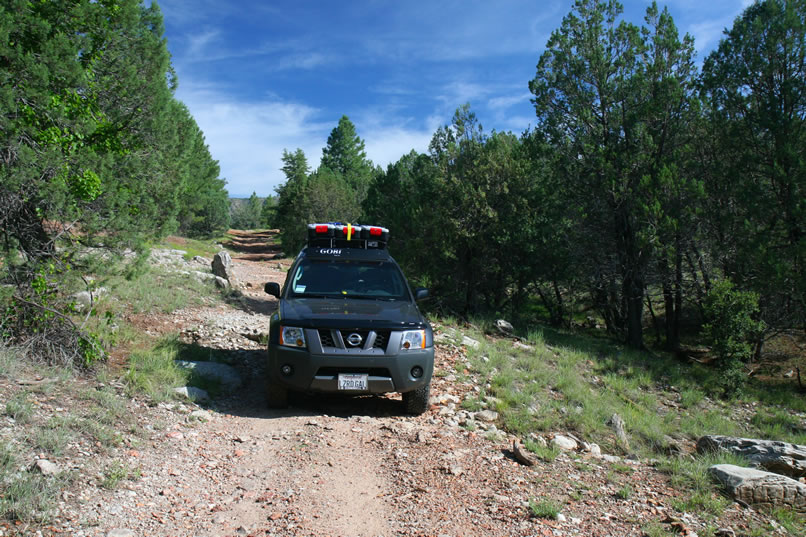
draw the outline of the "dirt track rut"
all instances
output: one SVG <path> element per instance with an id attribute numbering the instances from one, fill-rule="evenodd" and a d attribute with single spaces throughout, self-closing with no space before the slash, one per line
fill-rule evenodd
<path id="1" fill-rule="evenodd" d="M 399 396 L 365 397 L 295 396 L 288 411 L 267 410 L 263 402 L 263 364 L 266 353 L 254 342 L 242 337 L 243 348 L 230 352 L 245 382 L 237 393 L 217 399 L 204 412 L 192 414 L 192 404 L 164 404 L 153 410 L 144 401 L 132 410 L 152 433 L 146 445 L 126 450 L 119 458 L 127 467 L 138 468 L 143 475 L 111 491 L 97 488 L 86 493 L 84 519 L 74 525 L 74 535 L 89 536 L 361 536 L 615 536 L 642 535 L 645 525 L 679 517 L 670 504 L 679 495 L 669 487 L 665 476 L 645 464 L 630 461 L 631 471 L 615 480 L 609 464 L 598 459 L 582 459 L 561 454 L 554 462 L 525 467 L 517 462 L 510 451 L 512 437 L 492 429 L 486 433 L 448 425 L 445 416 L 470 388 L 448 375 L 433 379 L 432 396 L 438 400 L 424 416 L 403 416 Z M 271 234 L 237 234 L 229 245 L 244 298 L 230 306 L 186 311 L 174 320 L 157 319 L 153 322 L 189 333 L 195 323 L 215 321 L 222 325 L 232 314 L 263 329 L 277 302 L 262 291 L 265 281 L 283 282 L 289 263 L 269 241 Z M 436 368 L 444 372 L 455 371 L 463 356 L 461 347 L 437 345 Z M 564 512 L 559 520 L 532 517 L 529 501 L 553 500 Z M 219 339 L 193 336 L 201 347 L 217 348 Z M 634 491 L 629 499 L 620 499 L 616 491 L 627 481 Z M 682 528 L 693 521 L 680 517 Z M 115 527 L 132 533 L 110 533 Z"/>

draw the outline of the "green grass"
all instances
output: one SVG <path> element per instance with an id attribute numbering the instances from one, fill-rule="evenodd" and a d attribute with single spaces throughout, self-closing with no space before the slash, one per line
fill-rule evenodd
<path id="1" fill-rule="evenodd" d="M 802 420 L 796 416 L 791 411 L 787 411 L 778 408 L 762 409 L 755 413 L 750 422 L 760 433 L 761 438 L 774 439 L 788 438 L 791 443 L 802 444 L 806 443 L 806 430 L 804 430 Z"/>
<path id="2" fill-rule="evenodd" d="M 560 505 L 551 500 L 545 499 L 538 501 L 531 499 L 529 501 L 529 507 L 532 517 L 541 518 L 553 520 L 557 519 L 560 512 Z"/>
<path id="3" fill-rule="evenodd" d="M 78 395 L 79 399 L 95 402 L 101 408 L 110 412 L 116 417 L 121 417 L 127 412 L 125 403 L 121 397 L 112 389 L 108 387 L 103 387 L 97 389 L 89 388 L 81 391 Z"/>
<path id="4" fill-rule="evenodd" d="M 686 491 L 686 497 L 673 501 L 673 507 L 682 512 L 695 512 L 708 515 L 719 516 L 731 502 L 720 494 L 716 485 L 706 471 L 709 467 L 716 464 L 730 464 L 738 466 L 748 466 L 747 461 L 742 457 L 726 452 L 717 452 L 693 458 L 670 458 L 661 463 L 658 468 L 669 475 L 671 484 L 679 490 Z"/>
<path id="5" fill-rule="evenodd" d="M 186 253 L 183 257 L 187 260 L 191 260 L 194 256 L 199 256 L 211 259 L 213 255 L 221 250 L 216 244 L 230 239 L 229 235 L 208 240 L 201 240 L 182 238 L 181 240 L 176 237 L 170 236 L 163 240 L 159 247 L 186 251 Z"/>
<path id="6" fill-rule="evenodd" d="M 16 464 L 16 458 L 14 454 L 14 451 L 8 443 L 0 440 L 0 482 L 4 482 L 10 474 L 14 471 Z"/>
<path id="7" fill-rule="evenodd" d="M 700 515 L 707 514 L 717 517 L 721 515 L 726 507 L 728 507 L 732 502 L 726 498 L 712 491 L 698 490 L 682 500 L 672 500 L 672 506 L 681 513 L 690 512 L 694 512 Z"/>
<path id="8" fill-rule="evenodd" d="M 462 408 L 471 412 L 477 412 L 485 407 L 481 403 L 481 397 L 466 397 L 459 406 L 463 407 Z"/>
<path id="9" fill-rule="evenodd" d="M 615 492 L 615 497 L 622 500 L 627 500 L 631 497 L 633 493 L 633 489 L 629 484 L 625 484 Z"/>
<path id="10" fill-rule="evenodd" d="M 652 522 L 642 528 L 646 537 L 673 537 L 677 534 L 668 529 L 660 523 L 656 522 Z"/>
<path id="11" fill-rule="evenodd" d="M 560 449 L 552 445 L 544 446 L 530 439 L 528 439 L 523 442 L 526 449 L 535 454 L 537 457 L 545 462 L 553 462 L 557 457 L 561 451 Z"/>
<path id="12" fill-rule="evenodd" d="M 4 483 L 3 492 L 0 496 L 0 518 L 25 522 L 45 522 L 51 519 L 53 509 L 57 506 L 60 491 L 67 487 L 75 479 L 72 473 L 63 472 L 55 476 L 45 476 L 30 470 L 17 472 L 17 462 L 7 445 L 0 444 L 0 482 Z"/>
<path id="13" fill-rule="evenodd" d="M 668 474 L 673 485 L 685 494 L 674 503 L 677 510 L 701 513 L 705 516 L 718 516 L 728 504 L 706 472 L 708 466 L 719 463 L 744 464 L 741 459 L 727 455 L 700 456 L 695 459 L 667 459 L 669 437 L 691 443 L 704 434 L 759 437 L 806 444 L 806 427 L 797 413 L 805 408 L 804 398 L 793 393 L 790 386 L 763 383 L 752 378 L 740 398 L 722 400 L 719 379 L 720 371 L 700 364 L 683 362 L 668 354 L 634 351 L 606 339 L 544 327 L 531 327 L 518 335 L 535 348 L 527 350 L 513 347 L 511 338 L 489 339 L 480 332 L 490 323 L 475 321 L 469 330 L 454 329 L 459 340 L 463 333 L 480 342 L 478 348 L 467 348 L 470 375 L 489 384 L 484 393 L 464 400 L 461 407 L 471 411 L 481 410 L 486 397 L 495 397 L 501 428 L 524 439 L 534 432 L 574 432 L 587 440 L 599 444 L 605 453 L 635 453 L 648 458 L 662 459 L 661 469 Z M 630 446 L 620 445 L 608 421 L 614 413 L 625 421 Z M 736 406 L 749 403 L 756 407 L 755 415 L 748 422 L 734 418 Z M 551 461 L 557 455 L 526 441 L 526 446 L 545 460 Z M 632 466 L 612 465 L 613 484 L 618 473 L 633 472 Z M 628 491 L 622 487 L 621 494 L 627 495 Z"/>
<path id="14" fill-rule="evenodd" d="M 627 452 L 627 446 L 620 446 L 607 423 L 612 414 L 619 414 L 625 422 L 631 450 L 650 458 L 664 453 L 668 443 L 666 436 L 695 439 L 704 434 L 750 435 L 806 444 L 806 432 L 800 419 L 787 406 L 771 409 L 764 405 L 749 425 L 732 420 L 730 409 L 735 402 L 722 402 L 707 395 L 717 393 L 719 371 L 696 364 L 685 364 L 670 356 L 630 350 L 610 341 L 544 327 L 527 330 L 526 340 L 535 347 L 532 351 L 514 348 L 510 339 L 490 340 L 471 330 L 467 335 L 481 342 L 478 348 L 468 348 L 471 374 L 490 382 L 489 394 L 500 400 L 496 405 L 504 429 L 524 437 L 535 431 L 551 432 L 569 430 L 599 444 L 605 452 Z M 474 411 L 480 409 L 481 399 L 471 399 L 462 402 L 463 408 Z M 679 400 L 681 411 L 666 406 L 663 402 Z M 766 401 L 782 399 L 774 391 L 764 396 Z M 477 321 L 476 326 L 487 326 Z"/>
<path id="15" fill-rule="evenodd" d="M 128 304 L 133 313 L 170 313 L 182 308 L 203 303 L 205 297 L 215 296 L 218 292 L 213 284 L 208 281 L 201 282 L 191 277 L 177 273 L 163 272 L 158 269 L 152 269 L 148 274 L 131 280 L 123 278 L 116 278 L 109 283 L 118 302 L 122 304 Z"/>
<path id="16" fill-rule="evenodd" d="M 20 367 L 21 359 L 19 351 L 16 349 L 7 347 L 0 341 L 0 377 L 12 377 L 18 374 Z"/>
<path id="17" fill-rule="evenodd" d="M 121 480 L 131 479 L 134 475 L 131 469 L 126 464 L 116 461 L 115 461 L 106 468 L 103 474 L 100 484 L 103 488 L 110 489 L 115 489 Z"/>
<path id="18" fill-rule="evenodd" d="M 114 428 L 98 422 L 92 419 L 81 419 L 76 422 L 74 426 L 75 428 L 93 439 L 103 447 L 108 448 L 118 447 L 123 444 L 123 439 L 120 433 Z"/>
<path id="19" fill-rule="evenodd" d="M 680 405 L 686 409 L 696 408 L 705 398 L 705 394 L 702 390 L 695 388 L 688 388 L 680 393 Z"/>
<path id="20" fill-rule="evenodd" d="M 174 388 L 187 385 L 190 376 L 188 372 L 177 367 L 174 361 L 178 358 L 181 344 L 175 337 L 163 339 L 150 349 L 135 351 L 130 355 L 128 369 L 125 375 L 126 381 L 132 390 L 146 394 L 155 402 L 170 400 L 175 397 Z"/>
<path id="21" fill-rule="evenodd" d="M 33 435 L 33 444 L 37 449 L 57 457 L 63 455 L 67 444 L 72 441 L 75 437 L 68 420 L 58 417 L 52 417 L 44 427 L 37 428 Z"/>
<path id="22" fill-rule="evenodd" d="M 790 533 L 794 535 L 806 535 L 806 517 L 797 513 L 791 509 L 784 509 L 780 508 L 772 511 L 771 514 L 774 519 Z"/>
<path id="23" fill-rule="evenodd" d="M 628 475 L 632 474 L 635 470 L 632 466 L 620 463 L 613 463 L 610 468 L 617 473 L 619 473 L 624 475 Z"/>
<path id="24" fill-rule="evenodd" d="M 8 400 L 5 406 L 5 414 L 13 419 L 20 424 L 27 424 L 32 420 L 34 412 L 33 405 L 29 399 L 29 392 L 23 391 L 15 394 Z"/>

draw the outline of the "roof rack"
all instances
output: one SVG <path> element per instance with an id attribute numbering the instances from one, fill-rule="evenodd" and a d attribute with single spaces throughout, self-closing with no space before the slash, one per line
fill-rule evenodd
<path id="1" fill-rule="evenodd" d="M 307 246 L 338 248 L 386 249 L 389 236 L 389 230 L 380 226 L 356 225 L 333 222 L 325 223 L 308 224 Z"/>

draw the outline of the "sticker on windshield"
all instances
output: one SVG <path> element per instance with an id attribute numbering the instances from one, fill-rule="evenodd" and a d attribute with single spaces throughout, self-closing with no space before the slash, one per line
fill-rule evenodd
<path id="1" fill-rule="evenodd" d="M 306 285 L 296 285 L 294 288 L 294 292 L 297 293 L 304 293 L 306 289 Z"/>

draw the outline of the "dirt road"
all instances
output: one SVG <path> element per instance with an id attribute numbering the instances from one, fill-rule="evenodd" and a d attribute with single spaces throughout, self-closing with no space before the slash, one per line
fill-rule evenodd
<path id="1" fill-rule="evenodd" d="M 403 416 L 399 397 L 367 397 L 297 396 L 286 411 L 270 411 L 263 406 L 263 347 L 235 332 L 264 330 L 277 302 L 262 291 L 265 281 L 283 281 L 290 262 L 268 243 L 269 235 L 243 233 L 226 246 L 233 252 L 235 272 L 245 296 L 229 305 L 181 311 L 172 319 L 154 319 L 155 331 L 164 326 L 179 330 L 210 351 L 230 353 L 229 362 L 239 370 L 243 383 L 234 394 L 217 398 L 202 411 L 190 404 L 162 404 L 156 408 L 132 400 L 132 411 L 150 435 L 146 443 L 120 450 L 118 463 L 138 473 L 112 490 L 96 486 L 94 475 L 81 495 L 82 513 L 63 532 L 81 536 L 398 536 L 488 536 L 643 535 L 642 527 L 674 517 L 684 528 L 693 523 L 670 506 L 676 495 L 662 475 L 643 462 L 625 461 L 616 466 L 599 458 L 563 453 L 554 462 L 528 467 L 518 464 L 510 450 L 512 438 L 488 424 L 476 431 L 450 424 L 465 393 L 478 391 L 473 382 L 459 382 L 451 372 L 463 369 L 463 347 L 439 344 L 430 412 L 418 417 Z M 532 507 L 543 501 L 553 501 L 561 512 L 557 520 L 533 516 Z M 622 500 L 616 490 L 629 483 L 630 497 Z M 222 329 L 200 330 L 204 322 Z M 237 331 L 220 328 L 241 322 Z"/>

